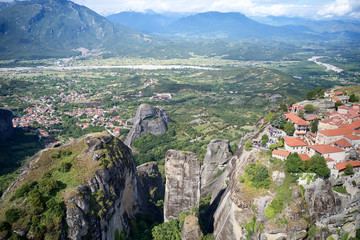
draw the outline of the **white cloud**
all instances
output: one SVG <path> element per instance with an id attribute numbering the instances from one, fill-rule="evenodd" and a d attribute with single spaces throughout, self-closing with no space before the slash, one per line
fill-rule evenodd
<path id="1" fill-rule="evenodd" d="M 321 16 L 329 18 L 332 17 L 341 17 L 345 16 L 354 17 L 359 17 L 360 15 L 360 1 L 358 0 L 335 0 L 334 2 L 327 4 L 324 8 L 319 10 L 318 13 Z"/>
<path id="2" fill-rule="evenodd" d="M 175 0 L 177 1 L 169 0 L 102 0 L 101 2 L 93 0 L 73 0 L 80 4 L 85 5 L 94 10 L 101 13 L 108 12 L 116 12 L 133 10 L 134 11 L 144 11 L 151 9 L 157 12 L 204 12 L 209 11 L 232 12 L 240 12 L 250 16 L 265 16 L 269 15 L 282 16 L 307 16 L 306 14 L 313 16 L 316 11 L 314 2 L 328 1 L 330 0 L 322 0 L 312 1 L 312 3 L 308 5 L 304 3 L 310 0 L 286 0 L 288 1 L 280 0 Z"/>
<path id="3" fill-rule="evenodd" d="M 360 18 L 360 0 L 100 0 L 72 0 L 77 3 L 86 6 L 95 11 L 102 14 L 119 12 L 124 11 L 145 11 L 150 9 L 156 12 L 182 12 L 186 13 L 195 12 L 217 11 L 224 12 L 240 12 L 250 16 L 266 16 L 271 15 L 278 16 L 301 17 L 339 17 L 343 16 L 356 18 Z M 0 2 L 8 2 L 13 0 L 0 0 Z"/>

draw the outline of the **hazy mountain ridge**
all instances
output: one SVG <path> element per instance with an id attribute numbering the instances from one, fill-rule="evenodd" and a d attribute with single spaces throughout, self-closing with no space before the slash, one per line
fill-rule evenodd
<path id="1" fill-rule="evenodd" d="M 111 21 L 122 24 L 128 27 L 143 31 L 149 33 L 158 33 L 184 36 L 188 37 L 199 36 L 207 38 L 219 38 L 236 39 L 253 38 L 286 40 L 291 39 L 314 40 L 319 38 L 325 40 L 339 39 L 355 40 L 360 38 L 356 33 L 360 31 L 360 24 L 355 21 L 336 20 L 326 21 L 321 21 L 299 18 L 277 17 L 271 16 L 264 18 L 254 18 L 254 20 L 240 13 L 234 12 L 223 13 L 219 12 L 207 12 L 194 14 L 189 16 L 179 17 L 178 19 L 170 18 L 165 15 L 150 13 L 122 12 L 106 17 Z"/>
<path id="2" fill-rule="evenodd" d="M 34 54 L 41 56 L 62 55 L 75 54 L 71 51 L 80 47 L 92 49 L 114 48 L 123 49 L 136 46 L 139 42 L 145 42 L 142 35 L 134 31 L 120 25 L 115 25 L 111 23 L 105 18 L 85 7 L 66 0 L 34 0 L 14 4 L 0 11 L 0 26 L 1 46 L 0 51 L 7 55 L 12 56 L 20 53 L 21 55 Z"/>

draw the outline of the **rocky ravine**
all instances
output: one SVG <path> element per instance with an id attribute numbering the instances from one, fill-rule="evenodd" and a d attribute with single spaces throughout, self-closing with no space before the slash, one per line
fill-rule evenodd
<path id="1" fill-rule="evenodd" d="M 97 134 L 91 134 L 60 147 L 45 149 L 38 153 L 21 169 L 21 173 L 15 182 L 6 191 L 0 204 L 0 208 L 16 208 L 20 202 L 29 204 L 27 200 L 10 198 L 16 190 L 30 180 L 41 182 L 41 178 L 47 170 L 49 175 L 56 177 L 59 161 L 65 161 L 58 154 L 71 153 L 70 157 L 65 157 L 72 165 L 69 173 L 71 177 L 82 179 L 83 184 L 71 188 L 67 187 L 61 191 L 62 200 L 65 204 L 67 230 L 60 225 L 58 231 L 61 238 L 78 239 L 105 239 L 110 240 L 115 239 L 116 232 L 130 233 L 130 221 L 139 212 L 149 207 L 148 200 L 143 197 L 147 192 L 143 190 L 150 187 L 148 183 L 143 189 L 142 184 L 138 184 L 134 159 L 129 148 L 125 144 L 109 135 Z M 26 224 L 20 224 L 14 223 L 12 230 L 24 237 L 31 239 L 35 234 L 32 229 L 33 222 L 26 217 L 17 221 L 30 221 Z M 150 172 L 162 179 L 155 166 L 148 171 L 143 165 L 142 172 Z M 153 181 L 150 177 L 146 175 L 141 178 L 141 183 Z M 55 232 L 45 232 L 45 237 L 50 236 Z M 14 229 L 15 226 L 23 226 L 19 228 Z M 70 180 L 67 184 L 71 184 Z"/>
<path id="2" fill-rule="evenodd" d="M 149 105 L 145 104 L 141 104 L 137 110 L 136 114 L 134 118 L 128 120 L 128 123 L 133 124 L 132 128 L 127 136 L 126 140 L 124 142 L 129 148 L 133 141 L 140 137 L 145 135 L 148 133 L 155 135 L 160 135 L 166 133 L 167 129 L 167 124 L 170 120 L 169 116 L 166 113 L 162 108 L 155 108 Z"/>
<path id="3" fill-rule="evenodd" d="M 4 139 L 13 135 L 14 133 L 14 131 L 12 121 L 13 115 L 11 111 L 6 109 L 0 109 L 0 138 Z"/>

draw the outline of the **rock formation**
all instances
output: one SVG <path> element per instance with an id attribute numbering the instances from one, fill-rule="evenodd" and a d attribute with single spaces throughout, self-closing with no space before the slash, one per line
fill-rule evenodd
<path id="1" fill-rule="evenodd" d="M 0 109 L 0 138 L 4 139 L 9 137 L 13 135 L 14 133 L 14 131 L 12 121 L 13 115 L 11 111 L 6 109 Z"/>
<path id="2" fill-rule="evenodd" d="M 45 184 L 52 181 L 63 187 L 55 191 L 61 191 L 62 200 L 64 205 L 64 218 L 67 225 L 66 229 L 60 224 L 55 231 L 42 233 L 37 232 L 38 223 L 31 222 L 33 211 L 26 211 L 25 217 L 19 220 L 22 224 L 13 224 L 13 228 L 18 225 L 24 227 L 17 231 L 24 237 L 31 238 L 37 234 L 45 234 L 45 238 L 57 234 L 70 239 L 113 239 L 123 231 L 128 234 L 130 230 L 130 221 L 140 209 L 139 203 L 144 201 L 138 192 L 135 163 L 130 149 L 120 141 L 108 135 L 100 134 L 91 134 L 57 148 L 44 149 L 35 155 L 24 165 L 18 178 L 8 189 L 2 198 L 7 200 L 0 202 L 0 208 L 9 208 L 14 205 L 14 201 L 19 201 L 30 205 L 29 201 L 22 200 L 28 196 L 26 195 L 10 198 L 16 190 L 22 187 L 31 180 L 41 188 L 40 183 Z M 74 180 L 58 178 L 59 166 L 64 166 L 60 163 L 70 163 L 70 169 L 66 170 L 61 170 L 63 175 L 68 171 L 68 176 Z M 75 187 L 69 187 L 74 181 L 83 183 Z M 42 214 L 42 210 L 37 210 L 37 214 Z M 22 206 L 26 208 L 32 206 Z"/>
<path id="3" fill-rule="evenodd" d="M 155 108 L 149 105 L 145 104 L 141 104 L 138 109 L 134 118 L 128 120 L 128 123 L 133 124 L 132 128 L 127 136 L 126 140 L 124 142 L 129 148 L 133 141 L 138 138 L 147 134 L 148 133 L 155 135 L 160 135 L 166 133 L 167 129 L 167 123 L 171 120 L 166 113 L 162 108 Z M 157 119 L 150 120 L 154 118 Z"/>
<path id="4" fill-rule="evenodd" d="M 159 200 L 163 200 L 165 192 L 165 187 L 162 181 L 162 177 L 159 171 L 158 166 L 156 162 L 149 162 L 141 165 L 136 168 L 137 181 L 138 187 L 138 193 L 144 195 L 139 199 L 143 199 L 146 201 L 141 202 L 141 209 L 146 212 L 152 213 L 159 222 L 163 221 L 163 213 L 161 208 L 159 208 L 155 205 Z"/>
<path id="5" fill-rule="evenodd" d="M 183 225 L 181 231 L 181 239 L 184 240 L 197 240 L 202 239 L 203 235 L 203 234 L 200 228 L 198 219 L 196 216 L 192 215 L 189 215 L 185 217 Z"/>
<path id="6" fill-rule="evenodd" d="M 226 170 L 226 166 L 228 162 L 232 156 L 229 141 L 220 139 L 216 139 L 211 141 L 208 145 L 203 164 L 201 168 L 201 196 L 203 197 L 210 193 L 212 194 L 212 202 L 221 190 L 226 188 L 226 180 L 228 180 L 228 175 L 231 169 Z"/>
<path id="7" fill-rule="evenodd" d="M 272 219 L 268 219 L 264 214 L 265 210 L 276 196 L 273 193 L 264 191 L 260 195 L 257 190 L 252 191 L 239 181 L 239 177 L 243 175 L 245 167 L 251 163 L 256 162 L 258 158 L 259 150 L 255 148 L 250 151 L 245 151 L 243 146 L 229 162 L 228 167 L 232 168 L 230 184 L 226 189 L 218 206 L 214 215 L 214 235 L 215 239 L 229 240 L 232 239 L 246 239 L 250 237 L 253 239 L 300 239 L 305 237 L 307 233 L 308 222 L 306 220 L 306 211 L 302 212 L 306 205 L 299 188 L 295 187 L 292 190 L 292 202 L 282 210 L 282 214 L 287 220 L 289 224 L 279 224 Z M 249 229 L 249 222 L 256 222 L 256 228 Z M 259 230 L 259 225 L 262 225 L 263 230 Z"/>
<path id="8" fill-rule="evenodd" d="M 200 196 L 200 165 L 198 160 L 196 154 L 189 152 L 184 152 L 173 150 L 167 150 L 165 158 L 165 166 L 166 182 L 164 204 L 164 220 L 167 221 L 175 219 L 178 219 L 179 213 L 184 211 L 187 212 L 193 207 L 198 207 Z"/>

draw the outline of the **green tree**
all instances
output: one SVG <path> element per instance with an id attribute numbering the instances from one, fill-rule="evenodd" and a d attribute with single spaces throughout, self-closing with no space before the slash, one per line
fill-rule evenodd
<path id="1" fill-rule="evenodd" d="M 279 113 L 275 114 L 271 120 L 271 125 L 276 128 L 280 129 L 284 126 L 286 122 L 285 117 L 282 112 Z"/>
<path id="2" fill-rule="evenodd" d="M 304 119 L 304 111 L 302 110 L 300 110 L 298 114 L 299 117 L 303 119 Z"/>
<path id="3" fill-rule="evenodd" d="M 285 165 L 286 170 L 291 173 L 299 173 L 304 171 L 304 166 L 302 161 L 298 153 L 291 153 L 286 160 Z"/>
<path id="4" fill-rule="evenodd" d="M 358 101 L 358 97 L 354 94 L 351 94 L 350 97 L 349 101 L 352 102 L 357 102 Z"/>
<path id="5" fill-rule="evenodd" d="M 268 143 L 269 138 L 267 134 L 263 134 L 265 135 L 262 135 L 261 141 L 261 145 L 266 145 L 267 141 Z"/>
<path id="6" fill-rule="evenodd" d="M 271 112 L 267 114 L 265 118 L 265 123 L 268 123 L 274 116 L 276 114 Z"/>
<path id="7" fill-rule="evenodd" d="M 282 102 L 280 105 L 279 110 L 285 112 L 289 111 L 288 110 L 288 108 L 285 102 Z"/>
<path id="8" fill-rule="evenodd" d="M 270 150 L 272 151 L 277 148 L 277 144 L 271 144 L 269 147 Z"/>
<path id="9" fill-rule="evenodd" d="M 179 226 L 177 221 L 173 220 L 167 222 L 165 222 L 153 228 L 152 231 L 153 240 L 180 240 L 180 231 Z"/>
<path id="10" fill-rule="evenodd" d="M 344 171 L 345 174 L 348 175 L 354 174 L 353 166 L 351 164 L 347 164 Z"/>
<path id="11" fill-rule="evenodd" d="M 293 104 L 297 103 L 296 102 L 296 99 L 293 97 L 288 97 L 286 100 L 286 102 L 290 108 Z"/>
<path id="12" fill-rule="evenodd" d="M 310 113 L 314 112 L 315 108 L 312 104 L 308 104 L 304 106 L 304 109 L 306 113 Z"/>
<path id="13" fill-rule="evenodd" d="M 283 147 L 284 145 L 284 139 L 281 137 L 280 136 L 277 143 L 277 147 Z"/>
<path id="14" fill-rule="evenodd" d="M 311 123 L 311 130 L 314 134 L 315 133 L 318 131 L 318 127 L 319 121 L 320 120 L 316 119 Z"/>
<path id="15" fill-rule="evenodd" d="M 295 129 L 294 125 L 290 122 L 287 122 L 284 126 L 284 130 L 288 135 L 292 135 L 294 133 Z"/>
<path id="16" fill-rule="evenodd" d="M 319 97 L 323 97 L 325 92 L 325 89 L 322 87 L 317 87 L 316 90 L 316 95 Z"/>
<path id="17" fill-rule="evenodd" d="M 315 98 L 316 94 L 317 93 L 313 90 L 309 91 L 306 93 L 306 99 L 310 100 Z"/>
<path id="18" fill-rule="evenodd" d="M 246 151 L 250 151 L 252 148 L 252 142 L 249 138 L 245 143 L 245 149 Z"/>
<path id="19" fill-rule="evenodd" d="M 313 172 L 322 177 L 328 177 L 330 174 L 330 170 L 327 165 L 326 161 L 324 157 L 317 154 L 313 156 L 307 161 L 311 161 L 309 163 L 309 169 L 312 173 Z"/>
<path id="20" fill-rule="evenodd" d="M 335 109 L 338 110 L 338 107 L 343 105 L 344 104 L 340 101 L 336 101 L 335 104 Z"/>

